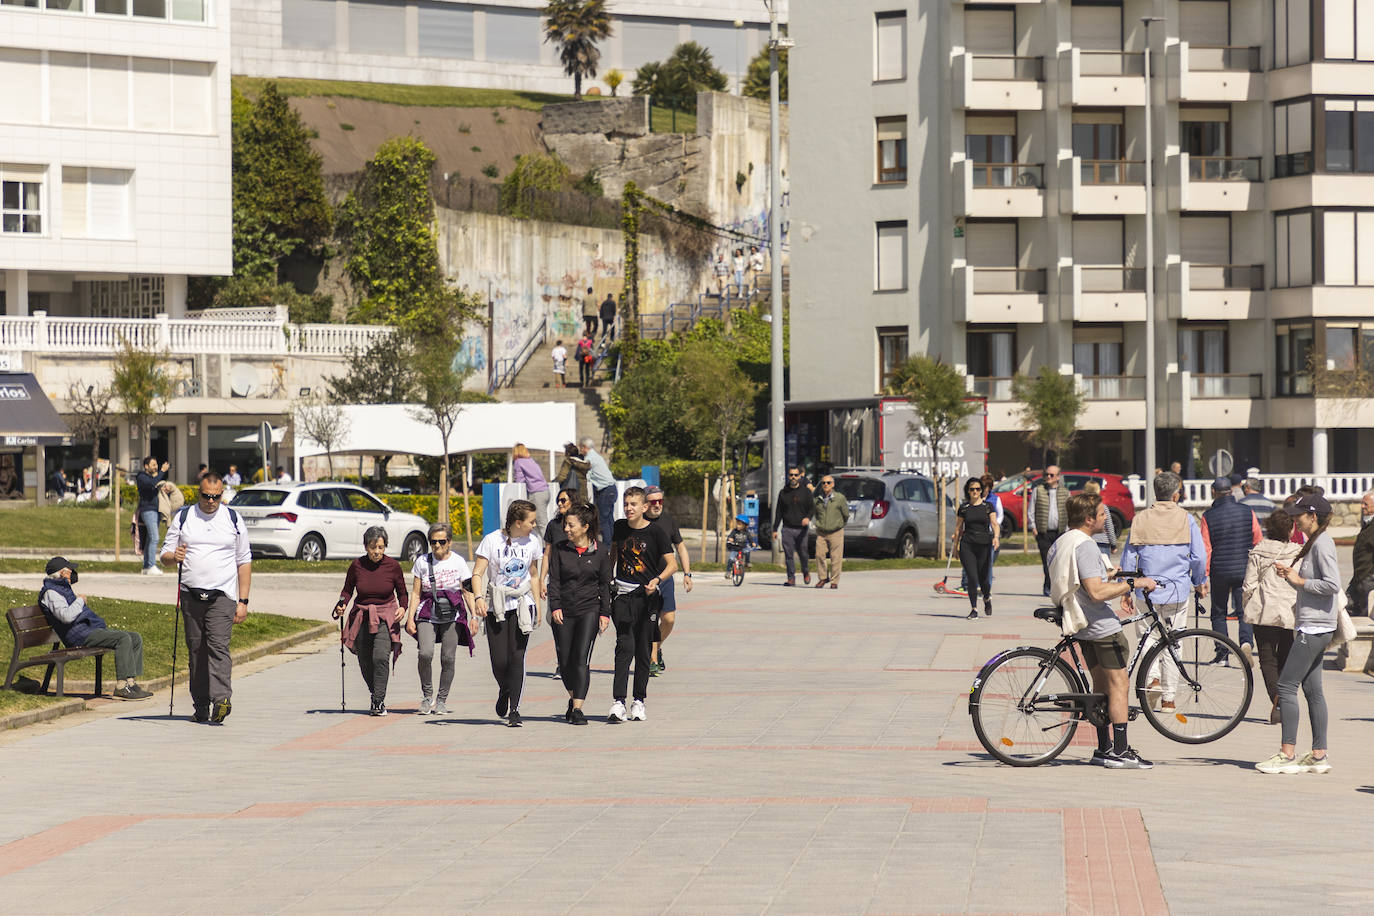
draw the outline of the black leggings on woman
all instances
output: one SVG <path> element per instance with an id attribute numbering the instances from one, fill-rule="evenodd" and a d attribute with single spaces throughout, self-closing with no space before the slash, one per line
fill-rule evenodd
<path id="1" fill-rule="evenodd" d="M 508 611 L 505 621 L 498 621 L 490 613 L 485 619 L 486 633 L 493 676 L 498 686 L 499 696 L 509 698 L 509 712 L 518 712 L 525 676 L 525 655 L 530 635 L 520 632 L 516 611 Z"/>
<path id="2" fill-rule="evenodd" d="M 565 616 L 564 623 L 555 627 L 554 632 L 561 675 L 565 688 L 571 692 L 574 699 L 585 700 L 589 691 L 590 675 L 590 661 L 599 626 L 599 614 L 592 612 L 575 616 Z"/>
<path id="3" fill-rule="evenodd" d="M 990 599 L 990 583 L 992 560 L 992 545 L 972 543 L 966 537 L 960 540 L 959 553 L 967 584 L 967 593 L 971 605 L 976 609 L 980 588 L 985 599 Z"/>

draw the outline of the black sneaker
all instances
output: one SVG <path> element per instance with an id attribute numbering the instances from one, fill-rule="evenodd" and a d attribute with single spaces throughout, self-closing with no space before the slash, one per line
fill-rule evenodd
<path id="1" fill-rule="evenodd" d="M 966 619 L 978 619 L 979 616 L 976 608 L 972 608 L 968 615 Z"/>
<path id="2" fill-rule="evenodd" d="M 657 663 L 660 671 L 666 671 L 666 664 L 664 663 L 664 659 L 663 654 L 660 647 L 658 652 L 657 659 Z"/>
<path id="3" fill-rule="evenodd" d="M 223 724 L 224 720 L 229 716 L 232 708 L 231 703 L 229 698 L 222 698 L 222 699 L 214 701 L 210 721 L 214 724 Z"/>
<path id="4" fill-rule="evenodd" d="M 209 722 L 209 713 L 208 709 L 200 709 L 198 708 L 194 710 L 191 720 L 194 722 L 203 724 Z"/>
<path id="5" fill-rule="evenodd" d="M 370 715 L 375 716 L 385 716 L 388 714 L 384 703 L 372 703 L 370 710 Z"/>
<path id="6" fill-rule="evenodd" d="M 985 616 L 992 616 L 992 606 L 990 600 L 985 600 L 983 610 Z"/>
<path id="7" fill-rule="evenodd" d="M 1125 769 L 1152 769 L 1153 763 L 1141 757 L 1135 749 L 1129 748 L 1124 752 L 1119 754 L 1114 750 L 1108 751 L 1104 758 L 1103 764 L 1106 768 Z"/>
<path id="8" fill-rule="evenodd" d="M 574 711 L 574 702 L 570 697 L 564 716 L 565 721 L 570 722 L 572 721 L 572 715 Z"/>
<path id="9" fill-rule="evenodd" d="M 1091 756 L 1090 761 L 1091 764 L 1097 766 L 1105 766 L 1106 762 L 1107 753 L 1100 749 L 1094 749 Z"/>
<path id="10" fill-rule="evenodd" d="M 509 709 L 509 695 L 503 691 L 499 693 L 495 706 L 495 711 L 497 716 L 502 718 L 506 717 Z"/>
<path id="11" fill-rule="evenodd" d="M 149 698 L 154 694 L 137 686 L 126 686 L 115 691 L 112 696 L 124 700 L 140 700 Z"/>
<path id="12" fill-rule="evenodd" d="M 569 724 L 583 726 L 587 725 L 588 721 L 583 711 L 579 708 L 573 708 L 568 717 Z"/>
<path id="13" fill-rule="evenodd" d="M 513 710 L 510 712 L 506 723 L 508 727 L 521 727 L 523 723 L 523 720 L 520 714 L 517 710 Z"/>

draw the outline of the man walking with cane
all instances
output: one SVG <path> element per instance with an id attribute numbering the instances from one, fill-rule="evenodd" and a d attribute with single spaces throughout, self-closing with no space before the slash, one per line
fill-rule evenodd
<path id="1" fill-rule="evenodd" d="M 179 601 L 185 620 L 185 638 L 188 651 L 189 685 L 194 707 L 193 721 L 221 724 L 231 711 L 231 657 L 229 647 L 232 625 L 246 620 L 251 578 L 251 556 L 248 536 L 241 518 L 233 509 L 221 506 L 224 484 L 219 475 L 210 472 L 200 482 L 197 502 L 180 510 L 172 518 L 161 553 L 161 562 L 181 564 Z"/>

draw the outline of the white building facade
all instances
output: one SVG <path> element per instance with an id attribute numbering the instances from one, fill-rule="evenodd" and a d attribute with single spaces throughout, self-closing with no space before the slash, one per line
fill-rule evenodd
<path id="1" fill-rule="evenodd" d="M 840 7 L 797 7 L 793 19 L 792 337 L 792 365 L 826 369 L 793 373 L 794 425 L 799 441 L 839 446 L 827 432 L 840 409 L 856 422 L 895 365 L 911 353 L 938 355 L 968 375 L 970 391 L 988 398 L 990 469 L 1012 471 L 1032 460 L 1020 435 L 1011 377 L 1049 366 L 1076 377 L 1088 400 L 1076 456 L 1084 466 L 1144 475 L 1146 313 L 1155 311 L 1157 460 L 1184 462 L 1226 447 L 1238 462 L 1274 471 L 1355 472 L 1359 452 L 1374 445 L 1374 281 L 1374 0 L 1203 0 L 914 4 L 865 0 Z M 1145 298 L 1146 158 L 1153 158 L 1155 301 Z M 1153 103 L 1153 151 L 1145 151 L 1145 92 Z M 1151 82 L 1145 83 L 1146 17 L 1150 17 Z"/>

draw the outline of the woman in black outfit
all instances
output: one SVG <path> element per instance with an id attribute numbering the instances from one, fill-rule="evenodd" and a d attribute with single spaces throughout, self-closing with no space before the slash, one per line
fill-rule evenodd
<path id="1" fill-rule="evenodd" d="M 588 721 L 581 709 L 589 689 L 591 656 L 597 634 L 606 630 L 610 620 L 610 587 L 612 572 L 610 553 L 606 545 L 597 540 L 597 513 L 594 507 L 578 504 L 566 513 L 565 526 L 566 539 L 554 546 L 550 555 L 547 601 L 556 640 L 562 678 L 569 697 L 565 719 L 569 724 L 586 725 Z"/>
<path id="2" fill-rule="evenodd" d="M 549 520 L 543 534 L 545 549 L 542 568 L 548 573 L 552 550 L 559 543 L 567 539 L 564 528 L 566 517 L 573 507 L 583 502 L 581 495 L 575 489 L 564 489 L 557 494 L 556 501 L 557 514 Z M 551 606 L 547 617 L 554 639 L 556 657 L 555 678 L 561 676 L 562 655 L 558 635 L 561 625 L 554 622 Z"/>
<path id="3" fill-rule="evenodd" d="M 958 552 L 968 588 L 967 592 L 971 607 L 968 619 L 977 619 L 977 602 L 980 588 L 984 599 L 984 615 L 991 616 L 990 587 L 992 556 L 999 546 L 999 531 L 994 508 L 986 502 L 983 484 L 979 478 L 970 478 L 964 486 L 965 502 L 959 506 L 957 512 L 958 520 L 953 538 L 954 547 Z"/>

